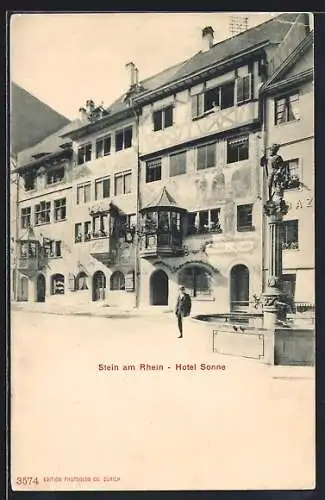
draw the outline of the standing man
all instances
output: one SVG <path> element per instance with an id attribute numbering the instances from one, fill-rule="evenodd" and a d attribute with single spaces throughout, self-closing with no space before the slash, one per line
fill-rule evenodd
<path id="1" fill-rule="evenodd" d="M 182 338 L 183 336 L 183 325 L 182 323 L 183 317 L 188 317 L 191 311 L 191 299 L 189 295 L 185 292 L 185 288 L 186 287 L 182 286 L 179 288 L 179 297 L 178 295 L 175 312 L 178 320 L 178 326 L 180 334 L 178 338 Z"/>

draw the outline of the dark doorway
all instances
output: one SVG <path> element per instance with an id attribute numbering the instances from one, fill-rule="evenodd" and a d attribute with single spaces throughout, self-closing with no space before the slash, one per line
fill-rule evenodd
<path id="1" fill-rule="evenodd" d="M 249 305 L 249 271 L 246 265 L 239 264 L 233 267 L 231 271 L 231 311 L 238 311 L 238 312 L 247 310 Z"/>
<path id="2" fill-rule="evenodd" d="M 20 284 L 20 295 L 19 300 L 22 301 L 28 301 L 28 278 L 26 277 L 21 277 Z"/>
<path id="3" fill-rule="evenodd" d="M 94 273 L 93 278 L 93 286 L 92 295 L 93 301 L 105 300 L 106 279 L 105 275 L 102 271 L 98 271 Z"/>
<path id="4" fill-rule="evenodd" d="M 163 270 L 159 270 L 154 272 L 151 276 L 150 281 L 150 305 L 168 305 L 168 276 Z"/>
<path id="5" fill-rule="evenodd" d="M 45 278 L 43 274 L 40 274 L 37 278 L 37 296 L 36 298 L 37 302 L 45 302 L 45 298 L 46 286 Z"/>

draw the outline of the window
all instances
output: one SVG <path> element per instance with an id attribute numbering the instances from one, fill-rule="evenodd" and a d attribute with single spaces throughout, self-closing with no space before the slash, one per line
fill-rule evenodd
<path id="1" fill-rule="evenodd" d="M 46 240 L 43 247 L 45 256 L 49 258 L 54 258 L 61 257 L 61 241 Z"/>
<path id="2" fill-rule="evenodd" d="M 107 237 L 108 235 L 108 215 L 106 214 L 102 214 L 100 215 L 94 216 L 92 221 L 93 223 L 93 238 L 97 239 L 98 238 Z"/>
<path id="3" fill-rule="evenodd" d="M 131 171 L 127 173 L 119 174 L 115 175 L 115 195 L 129 194 L 132 190 L 132 176 Z"/>
<path id="4" fill-rule="evenodd" d="M 60 274 L 56 274 L 51 277 L 51 294 L 55 295 L 56 294 L 64 294 L 65 289 L 64 280 L 64 276 Z"/>
<path id="5" fill-rule="evenodd" d="M 170 162 L 170 167 L 169 172 L 170 176 L 174 176 L 186 173 L 186 151 L 184 151 L 179 153 L 171 154 L 169 158 Z"/>
<path id="6" fill-rule="evenodd" d="M 77 204 L 80 204 L 89 202 L 91 199 L 91 184 L 89 183 L 85 184 L 81 184 L 77 186 Z"/>
<path id="7" fill-rule="evenodd" d="M 237 206 L 237 231 L 250 231 L 254 229 L 253 225 L 252 224 L 252 215 L 253 205 L 251 204 L 247 204 L 245 205 L 241 205 Z"/>
<path id="8" fill-rule="evenodd" d="M 91 160 L 92 152 L 92 144 L 90 143 L 79 147 L 78 150 L 77 161 L 78 165 L 82 164 Z"/>
<path id="9" fill-rule="evenodd" d="M 110 195 L 110 178 L 108 177 L 106 178 L 100 179 L 95 181 L 95 200 L 99 200 L 101 199 L 108 198 Z"/>
<path id="10" fill-rule="evenodd" d="M 210 284 L 211 278 L 209 274 L 203 267 L 197 266 L 188 266 L 180 271 L 179 278 L 179 284 L 184 286 L 189 292 L 192 297 L 205 296 L 209 296 L 211 293 L 211 288 Z"/>
<path id="11" fill-rule="evenodd" d="M 119 271 L 115 271 L 112 275 L 110 279 L 110 289 L 113 290 L 125 290 L 125 278 L 123 273 Z"/>
<path id="12" fill-rule="evenodd" d="M 35 209 L 35 225 L 50 223 L 50 216 L 51 204 L 52 203 L 43 201 L 38 204 L 36 204 Z"/>
<path id="13" fill-rule="evenodd" d="M 75 243 L 78 243 L 82 241 L 82 223 L 76 223 L 75 226 Z"/>
<path id="14" fill-rule="evenodd" d="M 296 120 L 299 118 L 299 93 L 285 96 L 275 99 L 275 125 L 283 123 Z"/>
<path id="15" fill-rule="evenodd" d="M 54 201 L 54 217 L 56 221 L 58 221 L 65 220 L 66 216 L 66 198 L 62 198 Z"/>
<path id="16" fill-rule="evenodd" d="M 96 158 L 99 158 L 110 154 L 111 148 L 111 138 L 112 137 L 109 136 L 98 139 L 96 142 Z"/>
<path id="17" fill-rule="evenodd" d="M 91 238 L 91 221 L 87 221 L 85 222 L 84 223 L 84 239 L 85 241 L 89 241 Z"/>
<path id="18" fill-rule="evenodd" d="M 130 230 L 135 218 L 135 214 L 129 214 L 127 215 L 120 215 L 116 222 L 117 222 L 117 233 L 118 237 L 124 237 L 127 230 Z"/>
<path id="19" fill-rule="evenodd" d="M 65 173 L 65 169 L 64 166 L 54 169 L 47 172 L 47 185 L 51 185 L 62 181 L 64 178 Z"/>
<path id="20" fill-rule="evenodd" d="M 152 160 L 146 162 L 146 183 L 153 182 L 157 180 L 161 180 L 161 158 L 160 158 Z"/>
<path id="21" fill-rule="evenodd" d="M 26 207 L 21 209 L 21 228 L 26 229 L 24 228 L 28 228 L 31 224 L 31 207 Z"/>
<path id="22" fill-rule="evenodd" d="M 173 125 L 173 106 L 169 106 L 167 107 L 153 112 L 154 131 L 156 131 L 164 129 L 169 127 Z"/>
<path id="23" fill-rule="evenodd" d="M 251 99 L 252 93 L 252 78 L 251 74 L 250 74 L 245 75 L 245 76 L 237 78 L 236 82 L 237 92 L 237 104 L 240 104 L 246 102 Z"/>
<path id="24" fill-rule="evenodd" d="M 232 163 L 248 159 L 249 157 L 249 143 L 248 136 L 243 136 L 243 137 L 228 139 L 227 142 L 227 164 Z"/>
<path id="25" fill-rule="evenodd" d="M 197 170 L 205 169 L 210 168 L 215 166 L 216 162 L 216 143 L 211 143 L 213 144 L 208 144 L 201 146 L 200 145 L 197 149 Z"/>
<path id="26" fill-rule="evenodd" d="M 188 213 L 187 218 L 187 234 L 189 235 L 197 233 L 201 234 L 202 233 L 211 232 L 218 233 L 222 233 L 222 229 L 220 219 L 220 208 L 214 208 L 216 209 L 205 210 L 197 212 L 192 213 Z"/>
<path id="27" fill-rule="evenodd" d="M 25 191 L 35 190 L 35 182 L 36 178 L 35 173 L 31 172 L 30 173 L 26 173 L 24 176 L 24 187 Z"/>
<path id="28" fill-rule="evenodd" d="M 88 285 L 87 280 L 88 282 L 88 277 L 86 273 L 84 271 L 80 271 L 76 277 L 75 284 L 75 289 L 78 290 L 88 290 Z"/>
<path id="29" fill-rule="evenodd" d="M 299 248 L 298 239 L 298 220 L 292 220 L 290 221 L 284 221 L 281 225 L 281 234 L 282 248 L 286 250 L 289 249 L 297 249 Z"/>
<path id="30" fill-rule="evenodd" d="M 115 150 L 118 151 L 129 148 L 132 146 L 132 127 L 129 127 L 122 130 L 116 132 L 115 137 Z"/>
<path id="31" fill-rule="evenodd" d="M 286 189 L 291 189 L 298 188 L 300 187 L 301 179 L 300 168 L 299 163 L 299 159 L 293 159 L 286 162 L 288 170 L 288 181 L 286 187 Z"/>

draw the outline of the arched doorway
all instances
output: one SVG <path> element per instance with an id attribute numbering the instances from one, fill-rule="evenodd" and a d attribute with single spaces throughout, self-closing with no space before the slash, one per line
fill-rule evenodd
<path id="1" fill-rule="evenodd" d="M 116 271 L 111 275 L 110 282 L 110 289 L 113 290 L 125 290 L 125 279 L 124 274 L 120 271 Z"/>
<path id="2" fill-rule="evenodd" d="M 246 265 L 240 264 L 233 267 L 231 271 L 230 282 L 231 280 L 230 291 L 230 298 L 231 302 L 230 307 L 231 311 L 244 311 L 248 309 L 249 303 L 249 271 Z"/>
<path id="3" fill-rule="evenodd" d="M 24 276 L 20 278 L 20 295 L 19 300 L 22 301 L 28 301 L 28 278 Z"/>
<path id="4" fill-rule="evenodd" d="M 37 278 L 37 290 L 36 301 L 39 302 L 45 302 L 45 297 L 46 285 L 45 278 L 43 274 L 40 274 Z"/>
<path id="5" fill-rule="evenodd" d="M 106 278 L 103 272 L 101 271 L 96 271 L 93 276 L 93 290 L 92 297 L 93 301 L 95 301 L 104 300 L 105 296 L 106 282 Z"/>
<path id="6" fill-rule="evenodd" d="M 166 273 L 162 270 L 157 270 L 151 275 L 150 280 L 150 305 L 168 305 L 168 277 Z"/>

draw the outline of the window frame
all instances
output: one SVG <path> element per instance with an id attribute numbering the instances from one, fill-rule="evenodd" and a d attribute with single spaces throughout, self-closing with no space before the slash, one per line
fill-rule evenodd
<path id="1" fill-rule="evenodd" d="M 102 158 L 111 154 L 112 144 L 112 138 L 111 134 L 107 134 L 96 139 L 95 144 L 95 155 L 96 159 Z M 109 146 L 108 151 L 105 152 L 105 141 L 109 141 Z M 101 148 L 99 151 L 98 145 L 101 144 Z"/>
<path id="2" fill-rule="evenodd" d="M 118 152 L 123 150 L 132 148 L 133 138 L 133 126 L 131 125 L 124 127 L 121 129 L 115 130 L 114 134 L 115 142 L 115 152 Z M 126 132 L 128 131 L 131 130 L 131 138 L 130 145 L 126 147 L 125 148 L 126 136 Z M 117 148 L 117 136 L 118 134 L 122 134 L 122 147 L 118 149 Z"/>
<path id="3" fill-rule="evenodd" d="M 81 205 L 89 203 L 92 199 L 91 190 L 91 181 L 90 181 L 82 183 L 76 185 L 76 205 Z M 89 185 L 89 200 L 85 200 L 85 187 L 88 187 Z M 79 196 L 79 189 L 82 189 L 82 197 L 81 197 Z M 81 199 L 81 198 L 82 198 L 82 202 Z"/>
<path id="4" fill-rule="evenodd" d="M 214 142 L 209 142 L 202 144 L 197 145 L 196 148 L 196 170 L 198 171 L 205 170 L 216 167 L 217 163 L 217 141 L 212 141 Z M 208 151 L 208 147 L 210 146 L 214 146 L 214 164 L 209 166 L 199 167 L 199 149 L 201 149 L 205 148 L 205 162 L 207 165 Z"/>
<path id="5" fill-rule="evenodd" d="M 54 208 L 54 221 L 56 222 L 63 221 L 67 219 L 67 202 L 66 197 L 64 197 L 54 200 L 53 206 Z M 64 217 L 62 217 L 58 218 L 58 214 L 63 208 L 64 210 Z M 60 205 L 59 202 L 62 202 Z"/>
<path id="6" fill-rule="evenodd" d="M 169 104 L 164 106 L 159 109 L 153 110 L 152 115 L 153 126 L 153 130 L 154 132 L 162 130 L 164 130 L 174 125 L 174 104 Z M 166 125 L 166 112 L 171 109 L 171 123 Z M 158 114 L 162 114 L 160 116 L 160 122 L 161 126 L 158 128 L 156 128 L 156 123 L 155 118 Z"/>
<path id="7" fill-rule="evenodd" d="M 111 194 L 111 189 L 110 176 L 107 176 L 103 177 L 95 179 L 95 201 L 102 200 L 109 198 L 110 198 Z M 108 195 L 106 196 L 104 196 L 104 182 L 107 181 L 108 181 Z M 100 197 L 99 198 L 97 190 L 98 186 L 98 185 L 102 185 L 101 190 L 102 193 Z"/>
<path id="8" fill-rule="evenodd" d="M 187 174 L 187 149 L 183 149 L 169 154 L 168 156 L 169 160 L 169 177 L 176 177 L 179 175 L 183 175 Z M 173 157 L 182 155 L 183 153 L 185 156 L 185 171 L 183 172 L 171 173 L 171 158 Z"/>
<path id="9" fill-rule="evenodd" d="M 274 98 L 274 126 L 282 125 L 298 121 L 300 118 L 299 110 L 300 112 L 300 98 L 301 96 L 299 90 L 293 92 L 288 92 L 280 95 Z M 298 103 L 298 116 L 292 119 L 289 119 L 290 107 L 290 98 L 296 96 L 298 97 L 293 102 Z M 278 107 L 281 100 L 285 100 L 285 116 L 286 114 L 285 120 L 279 121 L 278 115 L 279 115 Z"/>
<path id="10" fill-rule="evenodd" d="M 26 229 L 31 226 L 31 221 L 32 215 L 31 206 L 26 206 L 28 207 L 22 207 L 20 211 L 20 223 L 21 229 Z M 28 223 L 26 225 L 25 223 L 25 219 L 28 219 Z"/>
<path id="11" fill-rule="evenodd" d="M 130 194 L 132 193 L 132 171 L 127 171 L 123 172 L 115 173 L 114 178 L 114 195 L 116 196 L 120 196 Z M 116 188 L 117 184 L 117 180 L 119 179 L 122 178 L 122 193 L 117 193 L 117 189 Z M 126 191 L 126 185 L 125 178 L 127 177 L 130 176 L 130 191 Z"/>
<path id="12" fill-rule="evenodd" d="M 283 250 L 299 250 L 299 220 L 298 218 L 296 219 L 284 220 L 281 224 L 281 237 L 280 235 Z M 297 235 L 297 239 L 290 242 L 287 241 L 288 237 L 288 230 L 290 225 L 294 225 L 295 227 L 295 231 Z"/>
<path id="13" fill-rule="evenodd" d="M 91 141 L 78 146 L 77 151 L 77 165 L 81 165 L 88 162 L 92 160 L 93 154 L 93 144 Z M 87 151 L 90 151 L 90 157 L 88 160 L 87 157 Z M 82 157 L 82 161 L 80 161 L 80 152 L 83 151 Z M 91 149 L 86 149 L 89 148 Z"/>
<path id="14" fill-rule="evenodd" d="M 57 184 L 62 183 L 65 181 L 65 174 L 66 170 L 64 165 L 60 165 L 62 166 L 57 166 L 53 168 L 52 168 L 46 172 L 46 185 L 48 186 L 52 186 Z M 63 170 L 63 176 L 58 180 L 52 181 L 54 182 L 49 182 L 49 176 L 60 170 Z"/>
<path id="15" fill-rule="evenodd" d="M 243 232 L 254 231 L 255 229 L 253 222 L 253 216 L 254 204 L 252 203 L 246 203 L 244 204 L 238 204 L 237 206 L 236 221 L 236 226 L 237 232 Z M 245 208 L 246 208 L 251 211 L 250 212 L 251 224 L 244 224 L 240 225 L 240 211 L 244 209 Z M 247 218 L 247 213 L 246 216 Z"/>
<path id="16" fill-rule="evenodd" d="M 246 161 L 249 160 L 249 153 L 250 145 L 249 134 L 247 133 L 248 134 L 243 134 L 241 135 L 228 137 L 225 142 L 226 152 L 226 161 L 225 165 L 230 165 L 234 163 L 238 163 L 242 161 Z M 238 146 L 237 151 L 237 160 L 231 161 L 229 161 L 229 148 L 231 144 L 231 140 L 232 142 L 233 140 L 235 145 L 237 141 Z M 239 149 L 242 142 L 242 145 L 244 141 L 240 141 L 241 138 L 245 138 L 245 142 L 247 145 L 247 157 L 245 158 L 240 158 L 240 151 Z"/>
<path id="17" fill-rule="evenodd" d="M 35 204 L 34 211 L 34 216 L 35 226 L 52 223 L 51 222 L 51 201 L 42 200 L 37 204 Z M 48 219 L 48 220 L 40 222 L 38 221 L 38 217 L 42 214 L 46 214 Z M 43 203 L 45 208 L 41 208 Z M 38 211 L 37 208 L 39 205 L 40 209 Z"/>
<path id="18" fill-rule="evenodd" d="M 158 181 L 162 179 L 162 157 L 159 157 L 146 161 L 145 180 L 146 183 L 149 183 Z M 147 174 L 150 172 L 156 172 L 157 168 L 159 171 L 159 177 L 153 179 L 149 179 L 150 176 Z M 154 165 L 153 167 L 149 164 L 151 163 L 154 163 L 159 162 L 159 165 Z"/>

